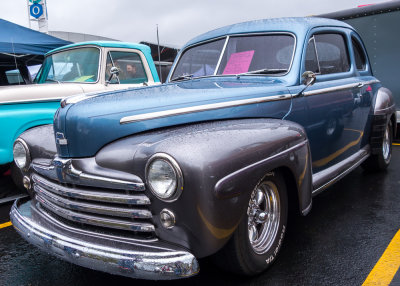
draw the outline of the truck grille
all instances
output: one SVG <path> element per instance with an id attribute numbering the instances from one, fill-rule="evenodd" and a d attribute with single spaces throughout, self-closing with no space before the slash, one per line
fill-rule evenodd
<path id="1" fill-rule="evenodd" d="M 35 196 L 36 200 L 47 213 L 54 215 L 68 221 L 75 223 L 94 226 L 112 230 L 123 230 L 132 233 L 153 235 L 155 230 L 154 225 L 151 223 L 152 215 L 148 208 L 150 201 L 148 197 L 142 193 L 135 191 L 135 195 L 127 192 L 110 189 L 89 187 L 74 187 L 49 180 L 35 173 L 32 177 Z"/>

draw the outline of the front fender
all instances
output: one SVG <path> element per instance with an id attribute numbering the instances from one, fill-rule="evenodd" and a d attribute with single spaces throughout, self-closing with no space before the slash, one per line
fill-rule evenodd
<path id="1" fill-rule="evenodd" d="M 0 124 L 1 128 L 0 145 L 0 164 L 10 163 L 13 159 L 12 151 L 14 142 L 19 135 L 30 128 L 41 125 L 50 124 L 53 122 L 53 117 L 55 112 L 59 106 L 59 101 L 53 102 L 28 103 L 12 104 L 4 104 L 0 105 Z"/>
<path id="2" fill-rule="evenodd" d="M 156 153 L 165 153 L 171 156 L 178 162 L 184 176 L 184 185 L 182 193 L 178 200 L 169 203 L 158 200 L 150 191 L 146 191 L 152 202 L 151 206 L 158 238 L 182 245 L 190 249 L 199 258 L 215 253 L 227 242 L 237 227 L 246 211 L 251 192 L 266 173 L 274 169 L 284 167 L 289 169 L 292 173 L 297 185 L 301 210 L 305 210 L 311 203 L 311 173 L 308 143 L 304 130 L 297 124 L 288 121 L 272 119 L 246 119 L 210 122 L 165 129 L 141 134 L 119 140 L 104 147 L 96 156 L 96 162 L 102 167 L 133 173 L 145 180 L 145 166 L 149 158 Z M 176 214 L 176 227 L 167 230 L 162 227 L 159 220 L 159 212 L 166 207 Z"/>

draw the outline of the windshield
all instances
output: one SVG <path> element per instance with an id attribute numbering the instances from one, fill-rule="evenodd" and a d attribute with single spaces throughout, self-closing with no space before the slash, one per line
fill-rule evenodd
<path id="1" fill-rule="evenodd" d="M 287 73 L 291 65 L 295 44 L 295 40 L 293 36 L 286 34 L 268 34 L 264 35 L 259 35 L 237 36 L 230 37 L 224 50 L 224 46 L 226 39 L 222 39 L 192 47 L 185 51 L 180 58 L 172 75 L 171 80 L 185 79 L 203 76 L 218 75 L 257 74 L 283 74 Z"/>
<path id="2" fill-rule="evenodd" d="M 65 82 L 70 82 L 83 83 L 96 82 L 98 77 L 99 61 L 100 51 L 96 48 L 80 48 L 78 49 L 69 50 L 53 54 L 45 58 L 44 62 L 35 79 L 35 83 Z"/>

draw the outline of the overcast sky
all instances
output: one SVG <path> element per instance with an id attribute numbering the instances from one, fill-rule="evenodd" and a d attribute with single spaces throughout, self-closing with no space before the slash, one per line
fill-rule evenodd
<path id="1" fill-rule="evenodd" d="M 181 0 L 157 1 L 107 0 L 47 0 L 50 31 L 63 31 L 84 33 L 113 38 L 118 40 L 136 42 L 143 40 L 156 42 L 156 24 L 159 24 L 160 43 L 174 45 L 179 47 L 192 38 L 200 34 L 219 27 L 239 22 L 258 19 L 279 17 L 317 15 L 356 7 L 363 4 L 386 2 L 388 0 L 309 0 L 305 1 L 295 0 L 240 0 L 205 0 L 195 1 Z M 25 26 L 29 27 L 27 7 L 27 0 L 1 0 L 0 18 Z"/>

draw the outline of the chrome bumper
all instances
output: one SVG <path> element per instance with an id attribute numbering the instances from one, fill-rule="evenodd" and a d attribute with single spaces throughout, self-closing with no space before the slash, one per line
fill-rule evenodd
<path id="1" fill-rule="evenodd" d="M 30 243 L 55 256 L 75 264 L 112 274 L 144 279 L 159 280 L 175 279 L 187 277 L 197 274 L 199 271 L 199 266 L 195 257 L 190 253 L 172 246 L 166 247 L 160 241 L 158 246 L 157 241 L 149 246 L 142 242 L 131 243 L 123 240 L 115 241 L 109 238 L 105 239 L 96 238 L 91 239 L 90 236 L 79 234 L 73 235 L 73 232 L 64 232 L 60 226 L 52 225 L 51 222 L 43 220 L 35 215 L 35 206 L 31 205 L 31 201 L 23 202 L 16 200 L 11 210 L 10 215 L 13 226 L 22 237 Z"/>

